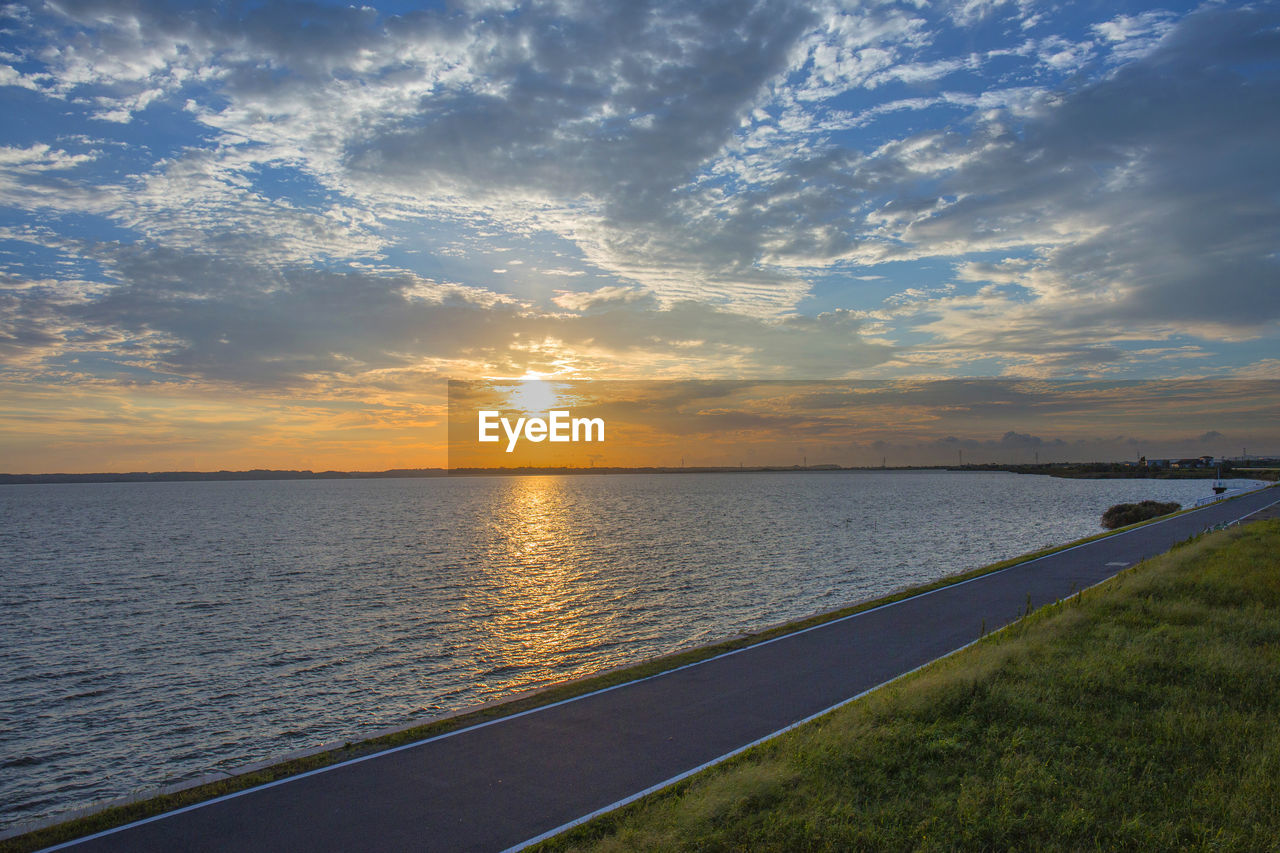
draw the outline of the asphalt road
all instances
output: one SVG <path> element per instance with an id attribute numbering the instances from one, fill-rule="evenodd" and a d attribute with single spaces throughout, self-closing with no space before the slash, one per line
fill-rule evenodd
<path id="1" fill-rule="evenodd" d="M 1099 582 L 1209 526 L 1232 521 L 1280 499 L 1280 490 L 1269 489 L 790 635 L 651 678 L 246 791 L 64 845 L 79 851 L 296 851 L 500 850 L 522 843 L 687 772 L 947 654 L 1020 617 L 1027 607 L 1053 602 Z"/>

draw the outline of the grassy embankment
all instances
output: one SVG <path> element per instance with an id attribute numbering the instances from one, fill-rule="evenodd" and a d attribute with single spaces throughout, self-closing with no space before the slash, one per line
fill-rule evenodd
<path id="1" fill-rule="evenodd" d="M 994 571 L 1124 531 L 1118 529 L 952 575 L 927 584 L 907 588 L 885 596 L 735 638 L 589 676 L 397 732 L 278 763 L 216 781 L 115 806 L 0 842 L 0 853 L 19 853 L 49 846 L 290 776 L 472 725 L 646 677 L 808 627 Z"/>
<path id="2" fill-rule="evenodd" d="M 1139 849 L 1275 850 L 1280 836 L 1280 634 L 1280 519 L 1204 535 L 1063 603 L 1053 605 L 963 651 L 831 714 L 709 771 L 546 842 L 541 850 Z"/>

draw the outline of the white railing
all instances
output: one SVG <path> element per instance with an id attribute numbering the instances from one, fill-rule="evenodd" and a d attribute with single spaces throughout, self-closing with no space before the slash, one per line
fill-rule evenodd
<path id="1" fill-rule="evenodd" d="M 1236 497 L 1245 494 L 1253 492 L 1273 485 L 1272 483 L 1264 482 L 1257 482 L 1249 486 L 1232 489 L 1220 494 L 1216 494 L 1197 500 L 1192 507 L 1201 507 L 1218 501 Z"/>

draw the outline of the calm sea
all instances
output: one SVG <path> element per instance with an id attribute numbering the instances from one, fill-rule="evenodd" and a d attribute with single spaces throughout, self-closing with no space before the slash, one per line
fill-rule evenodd
<path id="1" fill-rule="evenodd" d="M 0 488 L 0 828 L 323 743 L 358 739 L 377 730 L 864 599 L 908 585 L 1098 532 L 1099 515 L 1115 502 L 1151 498 L 1187 503 L 1210 492 L 1206 481 L 1079 481 L 998 473 L 844 472 L 325 481 L 38 485 Z"/>

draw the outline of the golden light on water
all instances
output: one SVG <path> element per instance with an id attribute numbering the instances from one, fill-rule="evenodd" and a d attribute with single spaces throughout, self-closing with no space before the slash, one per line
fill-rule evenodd
<path id="1" fill-rule="evenodd" d="M 572 493 L 558 477 L 522 477 L 507 479 L 492 521 L 487 589 L 492 615 L 486 622 L 480 645 L 484 660 L 500 665 L 506 673 L 514 669 L 527 670 L 519 680 L 531 685 L 562 679 L 571 674 L 582 650 L 604 639 L 596 620 L 581 618 L 590 606 L 586 603 L 595 588 L 585 527 L 574 520 L 583 507 L 573 506 Z"/>

